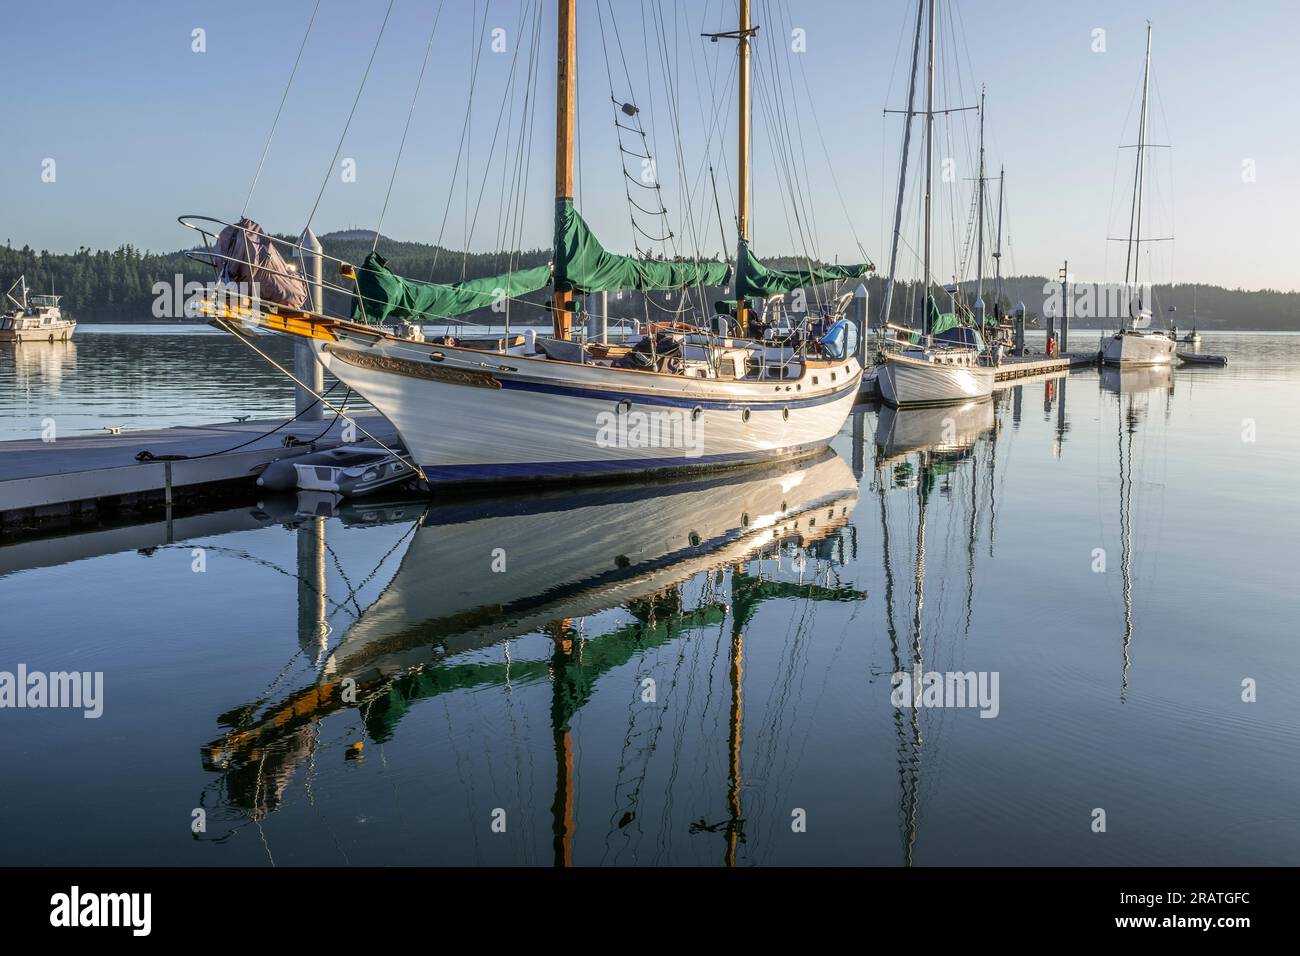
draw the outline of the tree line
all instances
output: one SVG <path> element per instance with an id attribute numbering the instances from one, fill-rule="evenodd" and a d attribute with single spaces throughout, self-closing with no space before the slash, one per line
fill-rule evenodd
<path id="1" fill-rule="evenodd" d="M 83 322 L 145 322 L 155 318 L 156 283 L 163 282 L 170 290 L 177 274 L 186 282 L 208 283 L 215 277 L 211 268 L 187 258 L 184 250 L 158 254 L 127 244 L 110 251 L 82 247 L 71 253 L 53 253 L 8 245 L 0 247 L 0 291 L 25 274 L 30 291 L 63 295 L 62 306 L 71 317 Z M 1197 283 L 1184 283 L 1154 287 L 1156 324 L 1167 322 L 1171 305 L 1180 328 L 1196 324 L 1203 329 L 1300 330 L 1300 293 L 1265 289 L 1250 291 Z M 450 282 L 546 264 L 551 254 L 546 248 L 518 252 L 472 253 L 382 237 L 377 247 L 395 273 L 416 280 Z M 720 289 L 698 294 L 625 292 L 611 295 L 611 317 L 663 320 L 686 308 L 712 308 L 712 299 L 728 297 L 728 290 Z M 1022 301 L 1030 317 L 1040 318 L 1051 287 L 1046 276 L 1017 276 L 1003 278 L 1002 310 L 1008 312 Z M 327 255 L 359 265 L 370 251 L 374 233 L 349 229 L 320 237 Z M 529 303 L 512 304 L 512 323 L 547 323 L 544 291 L 528 296 Z M 891 318 L 896 322 L 909 323 L 909 302 L 919 315 L 916 283 L 897 284 Z M 885 289 L 885 278 L 876 274 L 865 280 L 871 299 L 873 321 L 877 320 Z M 764 260 L 774 268 L 799 268 L 807 266 L 799 257 L 783 256 Z M 325 308 L 334 315 L 347 312 L 348 304 L 344 295 L 329 295 Z M 1075 318 L 1074 326 L 1095 328 L 1107 326 L 1105 320 Z M 499 325 L 502 316 L 486 312 L 466 318 Z M 988 309 L 994 308 L 993 280 L 985 280 L 985 299 Z M 347 281 L 331 275 L 333 263 L 327 262 L 326 280 L 345 286 Z M 813 309 L 832 289 L 806 297 Z M 961 287 L 968 303 L 974 298 L 970 282 Z"/>

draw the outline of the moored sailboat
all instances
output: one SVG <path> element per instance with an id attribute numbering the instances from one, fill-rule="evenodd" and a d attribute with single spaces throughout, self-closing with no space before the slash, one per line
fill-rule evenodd
<path id="1" fill-rule="evenodd" d="M 995 378 L 994 370 L 982 362 L 980 347 L 967 344 L 964 336 L 946 342 L 934 334 L 938 311 L 930 292 L 932 185 L 935 65 L 935 2 L 928 0 L 927 76 L 925 116 L 925 158 L 922 286 L 925 290 L 925 325 L 922 340 L 902 349 L 887 351 L 878 372 L 878 385 L 882 399 L 892 406 L 921 406 L 957 403 L 991 396 Z M 885 318 L 887 322 L 894 281 L 907 161 L 907 141 L 905 137 L 899 180 L 889 287 L 886 293 Z M 912 82 L 907 113 L 910 122 L 922 26 L 922 10 L 919 3 L 912 61 Z M 981 143 L 980 189 L 982 194 L 984 169 Z M 981 341 L 976 331 L 969 338 L 977 343 Z M 982 234 L 982 201 L 980 213 Z"/>
<path id="2" fill-rule="evenodd" d="M 575 0 L 560 0 L 557 87 L 556 189 L 554 254 L 551 266 L 447 285 L 415 282 L 393 274 L 377 253 L 343 272 L 357 281 L 352 320 L 337 319 L 292 305 L 212 295 L 198 309 L 231 329 L 248 326 L 307 339 L 319 363 L 381 411 L 396 427 L 415 467 L 430 484 L 611 477 L 650 472 L 676 472 L 803 456 L 824 448 L 838 431 L 856 398 L 862 368 L 838 322 L 821 337 L 806 334 L 786 343 L 715 335 L 704 322 L 651 323 L 647 335 L 631 349 L 578 342 L 571 327 L 577 297 L 614 290 L 665 291 L 724 284 L 731 272 L 727 262 L 636 258 L 609 253 L 597 240 L 574 205 Z M 395 334 L 376 322 L 468 313 L 497 299 L 535 291 L 550 285 L 553 334 L 481 343 Z M 750 309 L 747 291 L 788 291 L 809 284 L 864 275 L 870 266 L 830 267 L 794 272 L 767 270 L 748 252 L 748 191 L 741 189 L 737 219 L 736 316 L 741 335 L 746 333 Z M 738 182 L 748 182 L 750 24 L 748 0 L 741 0 L 738 30 L 717 36 L 735 40 L 739 48 L 740 118 Z"/>
<path id="3" fill-rule="evenodd" d="M 1150 304 L 1142 301 L 1142 288 L 1138 281 L 1139 264 L 1143 243 L 1155 241 L 1141 238 L 1144 187 L 1147 174 L 1146 156 L 1148 148 L 1150 66 L 1151 62 L 1151 27 L 1148 22 L 1139 128 L 1139 136 L 1136 151 L 1133 193 L 1125 269 L 1125 287 L 1138 289 L 1120 330 L 1105 340 L 1102 350 L 1102 361 L 1109 365 L 1132 366 L 1171 365 L 1175 353 L 1176 337 L 1172 332 L 1150 330 L 1152 315 Z"/>

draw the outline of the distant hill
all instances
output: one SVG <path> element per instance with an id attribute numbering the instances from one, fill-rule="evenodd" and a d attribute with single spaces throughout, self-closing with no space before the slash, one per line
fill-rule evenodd
<path id="1" fill-rule="evenodd" d="M 111 251 L 81 248 L 72 253 L 51 253 L 7 245 L 0 248 L 0 292 L 24 273 L 32 291 L 60 293 L 67 312 L 81 322 L 139 322 L 153 319 L 156 282 L 171 284 L 178 273 L 184 282 L 209 282 L 213 270 L 186 258 L 183 251 L 156 253 L 125 245 Z M 1195 300 L 1196 322 L 1203 329 L 1300 330 L 1300 293 L 1269 290 L 1249 291 L 1202 284 L 1180 284 L 1154 288 L 1159 323 L 1165 322 L 1169 305 L 1177 306 L 1177 325 L 1190 327 Z M 511 253 L 469 253 L 381 236 L 378 249 L 396 273 L 417 280 L 448 282 L 545 264 L 551 256 L 548 248 Z M 682 306 L 676 294 L 625 292 L 611 295 L 610 312 L 615 317 L 663 319 Z M 346 228 L 320 237 L 327 255 L 359 264 L 371 250 L 374 230 Z M 1030 315 L 1043 315 L 1048 278 L 1040 276 L 1005 277 L 1003 305 L 1007 310 L 1023 300 Z M 511 322 L 548 324 L 543 292 L 528 297 L 537 306 L 513 305 Z M 895 291 L 894 320 L 903 321 L 909 301 L 915 303 L 914 286 L 900 282 Z M 883 298 L 885 279 L 875 275 L 865 282 L 871 295 L 873 322 Z M 328 295 L 326 311 L 345 314 L 350 304 L 343 294 Z M 804 261 L 790 255 L 765 260 L 775 268 L 800 268 Z M 702 303 L 707 310 L 715 299 L 727 296 L 726 289 L 706 290 Z M 1076 316 L 1071 325 L 1080 328 L 1102 328 L 1105 323 Z M 486 313 L 468 319 L 499 322 L 501 317 Z M 986 303 L 991 307 L 993 298 L 991 281 L 986 279 Z M 698 306 L 699 294 L 691 293 L 690 300 Z M 968 282 L 962 292 L 974 298 Z"/>

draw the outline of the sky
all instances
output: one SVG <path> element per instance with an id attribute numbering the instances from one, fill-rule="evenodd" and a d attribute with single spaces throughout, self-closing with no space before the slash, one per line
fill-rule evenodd
<path id="1" fill-rule="evenodd" d="M 242 211 L 283 95 L 286 99 L 247 213 L 272 231 L 376 228 L 392 181 L 383 234 L 478 251 L 550 244 L 553 192 L 555 0 L 440 0 L 397 0 L 374 0 L 321 0 L 293 84 L 285 87 L 317 0 L 109 0 L 0 0 L 5 25 L 6 129 L 0 156 L 0 240 L 59 252 L 121 245 L 166 252 L 191 244 L 176 216 L 193 212 L 233 221 Z M 1172 147 L 1152 150 L 1145 236 L 1175 239 L 1150 245 L 1143 267 L 1158 281 L 1200 281 L 1240 288 L 1299 289 L 1300 131 L 1289 97 L 1300 85 L 1292 3 L 1255 0 L 1227 6 L 1205 0 L 939 0 L 936 108 L 971 106 L 986 91 L 986 167 L 992 177 L 1005 166 L 1004 271 L 1053 276 L 1065 259 L 1080 282 L 1122 279 L 1125 246 L 1106 237 L 1127 235 L 1130 192 L 1136 130 L 1146 19 L 1154 25 L 1151 141 Z M 631 253 L 633 245 L 716 256 L 734 241 L 735 43 L 701 40 L 701 31 L 735 29 L 736 0 L 578 0 L 578 207 L 609 249 Z M 903 109 L 915 4 L 910 0 L 753 0 L 755 78 L 753 247 L 760 256 L 793 253 L 886 266 L 904 119 L 883 109 Z M 967 111 L 936 119 L 936 275 L 960 271 L 975 175 L 976 113 Z M 919 271 L 919 120 L 905 204 L 901 274 Z M 644 124 L 661 191 L 626 186 L 622 166 L 640 180 L 639 133 L 615 128 L 614 96 L 641 109 L 623 125 Z M 630 210 L 627 193 L 645 209 L 665 205 L 673 242 L 648 243 L 645 232 L 662 237 L 665 218 Z M 531 149 L 519 147 L 524 118 L 532 120 Z M 530 39 L 538 2 L 541 10 L 536 57 Z M 411 102 L 427 49 L 430 54 L 414 109 Z M 411 121 L 395 179 L 393 172 L 408 115 Z M 989 183 L 990 219 L 996 212 L 997 180 Z"/>

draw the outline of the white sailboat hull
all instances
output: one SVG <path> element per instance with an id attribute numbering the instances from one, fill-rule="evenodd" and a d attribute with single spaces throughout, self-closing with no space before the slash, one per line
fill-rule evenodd
<path id="1" fill-rule="evenodd" d="M 1177 343 L 1170 337 L 1162 333 L 1150 333 L 1126 331 L 1114 335 L 1106 341 L 1103 350 L 1103 362 L 1108 365 L 1123 366 L 1147 366 L 1168 365 L 1172 363 Z"/>
<path id="2" fill-rule="evenodd" d="M 888 404 L 900 407 L 955 404 L 988 397 L 992 394 L 995 374 L 992 368 L 974 365 L 941 364 L 899 355 L 888 355 L 878 374 L 878 385 L 882 399 Z"/>
<path id="3" fill-rule="evenodd" d="M 812 365 L 799 380 L 723 380 L 640 372 L 371 337 L 345 336 L 337 343 L 314 342 L 320 362 L 389 419 L 430 484 L 613 477 L 652 472 L 673 473 L 796 457 L 825 447 L 842 426 L 856 398 L 861 369 L 855 359 Z"/>

